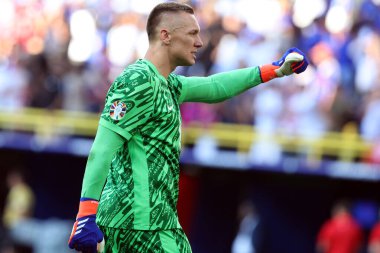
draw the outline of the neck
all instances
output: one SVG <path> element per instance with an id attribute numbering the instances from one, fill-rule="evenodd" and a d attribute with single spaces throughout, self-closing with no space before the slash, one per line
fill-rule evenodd
<path id="1" fill-rule="evenodd" d="M 151 45 L 150 45 L 146 54 L 144 58 L 152 63 L 157 69 L 160 74 L 166 78 L 168 77 L 170 73 L 174 70 L 176 66 L 172 65 L 170 61 L 169 55 L 165 49 L 159 46 Z"/>

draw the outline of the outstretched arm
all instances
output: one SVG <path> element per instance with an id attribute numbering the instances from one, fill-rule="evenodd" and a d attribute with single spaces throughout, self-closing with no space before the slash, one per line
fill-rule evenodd
<path id="1" fill-rule="evenodd" d="M 198 102 L 215 103 L 220 102 L 239 94 L 250 88 L 262 83 L 262 80 L 260 76 L 260 72 L 258 66 L 253 68 L 246 68 L 220 73 L 206 77 L 180 77 L 180 81 L 182 82 L 182 91 L 180 99 L 180 103 L 185 102 Z"/>
<path id="2" fill-rule="evenodd" d="M 179 78 L 182 84 L 182 90 L 180 98 L 180 103 L 187 102 L 197 102 L 216 103 L 227 99 L 237 95 L 252 87 L 253 87 L 263 82 L 267 82 L 274 78 L 281 77 L 295 73 L 299 74 L 305 70 L 308 65 L 308 61 L 305 55 L 298 48 L 291 48 L 284 54 L 280 60 L 266 65 L 256 67 L 240 69 L 221 73 L 209 76 L 210 77 L 186 77 L 180 76 Z"/>

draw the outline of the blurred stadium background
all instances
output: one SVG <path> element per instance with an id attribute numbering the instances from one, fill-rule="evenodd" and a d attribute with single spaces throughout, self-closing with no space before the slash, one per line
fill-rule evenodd
<path id="1" fill-rule="evenodd" d="M 266 252 L 299 253 L 314 252 L 316 236 L 321 225 L 330 215 L 331 206 L 339 199 L 346 198 L 353 202 L 354 216 L 362 226 L 366 236 L 378 219 L 380 176 L 380 0 L 196 0 L 187 2 L 194 7 L 201 26 L 204 45 L 194 66 L 175 70 L 180 74 L 201 76 L 242 67 L 268 63 L 278 58 L 288 47 L 296 46 L 308 54 L 311 65 L 303 75 L 289 77 L 256 87 L 237 97 L 222 103 L 213 105 L 189 103 L 182 106 L 183 124 L 183 143 L 179 214 L 195 253 L 231 252 L 231 246 L 238 229 L 238 206 L 246 200 L 252 201 L 265 223 L 268 238 L 271 242 Z M 126 65 L 143 56 L 148 45 L 144 28 L 148 12 L 159 0 L 0 0 L 0 211 L 5 210 L 8 188 L 6 182 L 7 173 L 15 169 L 22 170 L 35 196 L 35 203 L 31 217 L 40 228 L 49 221 L 51 232 L 62 222 L 70 227 L 76 213 L 86 160 L 97 126 L 99 113 L 102 109 L 105 95 L 112 81 Z M 66 236 L 65 232 L 47 233 L 30 229 L 46 240 L 56 237 Z M 21 232 L 20 239 L 23 243 L 35 240 L 30 238 Z M 34 252 L 44 252 L 34 245 Z"/>

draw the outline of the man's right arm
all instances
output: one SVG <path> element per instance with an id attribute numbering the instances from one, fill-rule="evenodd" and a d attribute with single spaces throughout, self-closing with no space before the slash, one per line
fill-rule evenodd
<path id="1" fill-rule="evenodd" d="M 112 160 L 116 153 L 123 145 L 127 140 L 120 135 L 104 126 L 99 125 L 96 136 L 89 155 L 84 176 L 79 209 L 68 244 L 70 248 L 84 252 L 97 253 L 97 246 L 103 239 L 103 235 L 96 223 L 96 216 L 98 205 L 102 190 L 106 181 L 109 170 Z"/>
<path id="2" fill-rule="evenodd" d="M 113 131 L 101 125 L 99 125 L 94 142 L 93 144 L 88 158 L 82 187 L 81 198 L 89 198 L 99 200 L 103 188 L 107 177 L 112 160 L 118 149 L 122 147 L 126 140 L 125 138 Z"/>

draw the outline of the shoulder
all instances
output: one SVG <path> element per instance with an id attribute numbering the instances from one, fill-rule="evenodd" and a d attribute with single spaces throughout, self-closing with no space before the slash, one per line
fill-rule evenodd
<path id="1" fill-rule="evenodd" d="M 124 69 L 124 70 L 120 75 L 116 77 L 107 94 L 106 103 L 110 103 L 121 98 L 121 97 L 126 98 L 133 100 L 139 100 L 143 99 L 145 101 L 153 96 L 154 92 L 153 86 L 151 82 L 152 78 L 152 74 L 150 70 L 145 66 L 138 61 L 135 62 Z"/>
<path id="2" fill-rule="evenodd" d="M 168 78 L 169 81 L 175 89 L 179 91 L 182 90 L 183 84 L 184 86 L 185 78 L 185 77 L 180 75 L 174 74 L 176 73 L 171 73 Z"/>
<path id="3" fill-rule="evenodd" d="M 147 83 L 149 83 L 152 76 L 152 74 L 148 67 L 144 64 L 142 64 L 142 63 L 138 61 L 134 63 L 125 68 L 123 72 L 115 79 L 115 82 L 120 84 L 133 86 L 140 85 Z"/>

